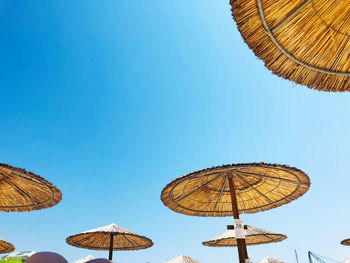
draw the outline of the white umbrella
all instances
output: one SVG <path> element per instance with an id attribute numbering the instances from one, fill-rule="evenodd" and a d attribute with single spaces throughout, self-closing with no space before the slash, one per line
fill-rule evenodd
<path id="1" fill-rule="evenodd" d="M 88 256 L 83 258 L 82 258 L 74 262 L 75 263 L 84 263 L 91 260 L 95 259 L 96 258 L 91 255 Z"/>
<path id="2" fill-rule="evenodd" d="M 2 258 L 4 260 L 24 260 L 30 257 L 31 256 L 37 252 L 34 251 L 28 251 L 24 252 L 15 252 L 8 255 Z"/>
<path id="3" fill-rule="evenodd" d="M 273 259 L 269 257 L 267 257 L 262 260 L 257 263 L 285 263 L 276 259 Z"/>
<path id="4" fill-rule="evenodd" d="M 165 262 L 167 263 L 200 263 L 200 262 L 194 259 L 189 257 L 182 254 L 181 255 L 172 259 L 168 261 Z"/>

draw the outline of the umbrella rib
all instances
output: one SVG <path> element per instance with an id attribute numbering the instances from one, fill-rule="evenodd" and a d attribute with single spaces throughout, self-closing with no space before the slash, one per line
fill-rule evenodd
<path id="1" fill-rule="evenodd" d="M 268 236 L 270 234 L 261 234 L 271 240 L 276 240 Z"/>
<path id="2" fill-rule="evenodd" d="M 85 240 L 89 238 L 90 236 L 91 235 L 86 235 L 88 236 L 84 237 L 81 239 L 73 243 L 79 244 L 77 243 Z"/>
<path id="3" fill-rule="evenodd" d="M 258 193 L 268 201 L 272 204 L 275 203 L 271 200 L 266 196 L 258 190 L 255 188 L 240 176 L 238 174 L 234 173 L 232 174 L 235 175 L 237 177 L 251 188 Z"/>
<path id="4" fill-rule="evenodd" d="M 2 244 L 4 243 L 0 243 L 0 246 L 4 248 L 3 250 L 6 250 L 8 248 L 4 245 Z"/>
<path id="5" fill-rule="evenodd" d="M 175 202 L 178 202 L 176 203 L 180 202 L 187 197 L 198 191 L 207 185 L 216 180 L 223 175 L 221 175 L 220 173 L 220 175 L 213 179 L 207 182 L 198 188 L 191 192 L 192 193 L 187 194 Z"/>
<path id="6" fill-rule="evenodd" d="M 305 0 L 303 3 L 294 10 L 285 18 L 273 28 L 271 30 L 272 33 L 275 33 L 279 28 L 290 20 L 300 11 L 313 0 Z"/>
<path id="7" fill-rule="evenodd" d="M 33 178 L 31 178 L 24 176 L 20 174 L 15 173 L 17 172 L 13 172 L 10 174 L 12 175 L 12 173 L 13 173 L 17 176 L 27 180 L 30 181 L 34 182 L 43 186 L 50 190 L 51 194 L 50 198 L 45 202 L 47 202 L 51 201 L 53 198 L 55 194 L 53 190 L 50 186 L 50 185 L 46 183 L 43 181 L 41 181 L 38 179 L 33 180 Z"/>
<path id="8" fill-rule="evenodd" d="M 27 177 L 27 175 L 20 174 L 14 171 L 12 171 L 10 175 L 14 175 L 13 174 L 16 176 L 20 177 L 29 181 L 30 181 L 40 184 L 44 186 L 48 186 L 46 184 L 39 179 L 31 177 Z"/>
<path id="9" fill-rule="evenodd" d="M 222 187 L 221 192 L 220 190 L 220 194 L 213 210 L 214 213 L 220 200 L 222 196 L 225 186 L 227 179 L 227 177 L 225 177 Z"/>
<path id="10" fill-rule="evenodd" d="M 137 247 L 132 241 L 127 238 L 125 234 L 121 235 L 135 247 Z"/>
<path id="11" fill-rule="evenodd" d="M 14 187 L 20 192 L 33 202 L 35 204 L 39 204 L 39 203 L 35 201 L 26 193 L 21 189 L 14 183 L 9 180 L 4 176 L 3 177 L 6 182 Z"/>
<path id="12" fill-rule="evenodd" d="M 243 174 L 252 175 L 265 178 L 280 180 L 289 182 L 297 184 L 300 184 L 300 182 L 284 178 L 271 176 L 258 174 L 248 172 L 240 171 L 239 172 Z"/>

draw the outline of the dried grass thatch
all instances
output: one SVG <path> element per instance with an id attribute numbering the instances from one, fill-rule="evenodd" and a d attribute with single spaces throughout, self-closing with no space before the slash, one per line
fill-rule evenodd
<path id="1" fill-rule="evenodd" d="M 349 39 L 350 33 L 350 0 L 335 0 L 331 1 L 321 0 L 230 0 L 233 16 L 244 40 L 257 56 L 265 62 L 265 66 L 275 74 L 282 77 L 317 90 L 330 91 L 350 91 L 350 43 Z"/>
<path id="2" fill-rule="evenodd" d="M 0 254 L 9 253 L 15 250 L 15 249 L 14 245 L 4 240 L 0 239 Z"/>
<path id="3" fill-rule="evenodd" d="M 250 226 L 247 226 L 247 229 L 245 229 L 245 239 L 246 245 L 258 245 L 263 244 L 274 243 L 279 242 L 284 240 L 288 237 L 286 235 L 274 233 L 263 229 Z M 235 230 L 228 230 L 209 240 L 201 243 L 206 246 L 219 247 L 232 247 L 237 246 L 237 240 L 235 236 Z"/>
<path id="4" fill-rule="evenodd" d="M 342 241 L 341 242 L 342 245 L 346 246 L 350 246 L 350 238 L 346 239 Z"/>
<path id="5" fill-rule="evenodd" d="M 59 189 L 57 189 L 54 185 L 43 178 L 33 173 L 20 168 L 10 166 L 6 164 L 0 163 L 0 211 L 12 212 L 13 211 L 17 212 L 37 210 L 51 207 L 62 201 L 62 195 Z"/>
<path id="6" fill-rule="evenodd" d="M 119 250 L 134 250 L 145 249 L 153 246 L 152 240 L 146 237 L 138 235 L 114 224 L 111 224 L 106 226 L 94 229 L 81 233 L 70 236 L 65 240 L 68 244 L 76 247 L 89 249 L 94 250 L 110 250 L 111 235 L 113 235 L 113 246 L 112 250 L 116 251 Z"/>
<path id="7" fill-rule="evenodd" d="M 174 211 L 188 215 L 199 216 L 233 216 L 229 185 L 227 178 L 232 175 L 236 191 L 237 199 L 237 204 L 239 213 L 255 213 L 261 211 L 268 210 L 288 203 L 302 196 L 310 188 L 310 181 L 308 176 L 299 169 L 277 164 L 255 163 L 248 164 L 234 164 L 214 167 L 194 172 L 176 179 L 166 186 L 161 193 L 161 199 L 164 204 Z"/>

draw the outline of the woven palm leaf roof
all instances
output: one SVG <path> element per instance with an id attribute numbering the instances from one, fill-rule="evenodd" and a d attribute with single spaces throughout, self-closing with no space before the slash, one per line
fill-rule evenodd
<path id="1" fill-rule="evenodd" d="M 350 33 L 350 0 L 335 0 L 331 1 L 325 0 L 230 0 L 232 8 L 232 13 L 243 39 L 258 57 L 264 61 L 266 67 L 279 76 L 314 89 L 329 91 L 350 91 L 350 43 L 349 39 Z"/>
<path id="2" fill-rule="evenodd" d="M 17 211 L 15 212 L 37 210 L 54 206 L 62 200 L 62 195 L 59 189 L 57 189 L 54 185 L 43 178 L 33 173 L 20 168 L 10 166 L 6 164 L 0 163 L 0 211 L 4 211 L 8 212 L 13 211 Z"/>
<path id="3" fill-rule="evenodd" d="M 350 246 L 350 238 L 348 239 L 346 239 L 342 241 L 341 240 L 341 244 L 345 246 Z"/>
<path id="4" fill-rule="evenodd" d="M 113 223 L 109 225 L 87 231 L 85 232 L 70 236 L 65 241 L 70 245 L 77 247 L 95 250 L 110 250 L 110 242 L 111 234 L 113 234 L 113 250 L 136 250 L 148 248 L 154 245 L 153 244 L 152 240 L 146 237 L 138 235 L 117 225 Z"/>
<path id="5" fill-rule="evenodd" d="M 249 163 L 247 164 L 234 164 L 214 167 L 194 172 L 176 179 L 167 185 L 163 190 L 161 194 L 161 199 L 164 204 L 174 211 L 188 215 L 199 216 L 230 216 L 233 214 L 228 179 L 228 174 L 232 175 L 236 191 L 237 199 L 237 204 L 239 213 L 254 213 L 271 209 L 288 203 L 302 196 L 310 188 L 310 182 L 309 178 L 305 173 L 298 169 L 283 165 L 262 163 Z"/>
<path id="6" fill-rule="evenodd" d="M 4 240 L 0 239 L 0 252 L 1 254 L 5 253 L 9 253 L 13 251 L 14 251 L 15 248 L 14 245 Z"/>
<path id="7" fill-rule="evenodd" d="M 246 239 L 246 245 L 255 245 L 272 243 L 279 242 L 284 240 L 288 237 L 286 235 L 274 233 L 263 229 L 250 226 L 247 226 L 247 229 L 245 229 Z M 228 230 L 209 240 L 201 243 L 206 246 L 219 247 L 230 247 L 237 246 L 237 240 L 235 237 L 235 230 Z"/>

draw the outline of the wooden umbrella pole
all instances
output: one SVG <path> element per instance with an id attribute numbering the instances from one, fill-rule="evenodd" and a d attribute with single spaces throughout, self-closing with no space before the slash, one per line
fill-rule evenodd
<path id="1" fill-rule="evenodd" d="M 237 203 L 237 198 L 232 174 L 229 174 L 228 177 L 229 186 L 230 190 L 231 201 L 232 205 L 233 215 L 234 219 L 240 219 L 239 216 L 238 208 Z M 246 242 L 245 239 L 241 238 L 236 238 L 237 242 L 237 246 L 239 255 L 240 263 L 246 263 L 246 259 L 248 259 L 248 255 L 246 246 Z"/>
<path id="2" fill-rule="evenodd" d="M 109 260 L 112 261 L 113 253 L 113 241 L 114 235 L 113 232 L 110 236 L 110 240 L 109 255 Z"/>

